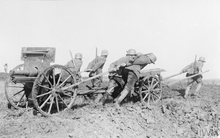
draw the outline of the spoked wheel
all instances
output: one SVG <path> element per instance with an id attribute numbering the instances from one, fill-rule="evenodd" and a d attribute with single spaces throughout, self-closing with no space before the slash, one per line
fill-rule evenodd
<path id="1" fill-rule="evenodd" d="M 14 107 L 16 109 L 23 108 L 27 108 L 28 106 L 28 102 L 27 95 L 25 94 L 30 93 L 31 89 L 28 89 L 27 85 L 24 84 L 26 83 L 17 82 L 13 81 L 13 79 L 11 76 L 6 80 L 5 85 L 5 94 L 10 106 Z M 16 66 L 13 70 L 24 70 L 24 64 L 19 64 L 21 65 Z"/>
<path id="2" fill-rule="evenodd" d="M 156 75 L 155 76 L 151 75 L 153 76 L 148 76 L 144 78 L 139 91 L 140 93 L 141 102 L 143 105 L 147 105 L 149 107 L 151 103 L 156 103 L 160 100 L 162 93 L 162 87 L 160 79 L 160 76 Z"/>
<path id="3" fill-rule="evenodd" d="M 76 83 L 75 75 L 69 70 L 65 67 L 60 65 L 53 65 L 48 68 L 38 75 L 33 85 L 32 92 L 33 103 L 38 111 L 45 116 L 49 116 L 53 115 L 58 114 L 67 109 L 71 108 L 77 94 L 76 91 L 77 91 L 77 87 L 72 87 L 67 89 L 63 89 L 64 87 L 69 86 L 72 84 Z"/>

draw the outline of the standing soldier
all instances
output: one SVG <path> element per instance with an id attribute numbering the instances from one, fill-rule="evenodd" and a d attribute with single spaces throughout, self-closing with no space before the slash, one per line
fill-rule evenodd
<path id="1" fill-rule="evenodd" d="M 183 73 L 187 72 L 186 77 L 188 77 L 202 72 L 202 69 L 205 62 L 205 58 L 204 57 L 200 57 L 198 61 L 194 60 L 196 61 L 192 63 L 181 70 L 182 74 Z M 195 92 L 197 93 L 200 89 L 203 83 L 202 80 L 203 76 L 201 74 L 199 75 L 198 75 L 192 78 L 188 79 L 187 89 L 186 87 L 184 98 L 187 98 L 189 91 L 193 83 L 193 82 L 197 82 L 197 84 L 198 84 Z"/>
<path id="2" fill-rule="evenodd" d="M 66 65 L 66 67 L 70 69 L 71 71 L 76 73 L 77 82 L 78 81 L 82 80 L 81 79 L 81 75 L 80 70 L 83 63 L 82 58 L 82 54 L 80 53 L 76 53 L 74 59 L 70 60 Z"/>
<path id="3" fill-rule="evenodd" d="M 106 50 L 102 50 L 101 52 L 101 56 L 98 56 L 88 64 L 87 68 L 83 71 L 87 72 L 91 72 L 89 74 L 89 77 L 93 77 L 94 76 L 102 73 L 102 70 L 108 56 L 108 51 Z M 96 78 L 92 80 L 91 79 L 92 87 L 92 88 L 96 89 L 101 87 L 102 81 L 102 76 Z"/>
<path id="4" fill-rule="evenodd" d="M 7 62 L 4 66 L 5 73 L 7 73 L 8 67 Z"/>

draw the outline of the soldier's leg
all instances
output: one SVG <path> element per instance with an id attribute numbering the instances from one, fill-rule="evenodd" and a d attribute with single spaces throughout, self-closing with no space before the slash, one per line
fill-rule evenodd
<path id="1" fill-rule="evenodd" d="M 187 86 L 185 90 L 185 93 L 184 98 L 187 98 L 192 85 L 193 81 L 194 80 L 190 79 L 189 78 Z"/>
<path id="2" fill-rule="evenodd" d="M 117 87 L 118 86 L 117 82 L 113 79 L 110 79 L 108 84 L 108 88 L 104 94 L 101 100 L 101 101 L 104 106 L 106 99 L 107 99 L 111 96 L 112 96 L 113 93 L 116 86 Z"/>
<path id="3" fill-rule="evenodd" d="M 116 102 L 116 106 L 120 106 L 120 104 L 128 94 L 132 89 L 133 91 L 133 88 L 138 78 L 137 77 L 131 70 L 128 74 L 127 82 L 122 92 L 121 93 L 120 97 L 118 98 Z"/>
<path id="4" fill-rule="evenodd" d="M 89 77 L 91 77 L 95 76 L 95 73 L 94 72 L 90 72 L 89 75 Z M 92 87 L 94 87 L 95 79 L 92 79 L 91 81 Z"/>
<path id="5" fill-rule="evenodd" d="M 95 79 L 94 84 L 94 88 L 96 89 L 100 89 L 102 84 L 102 77 L 99 77 Z M 95 100 L 95 103 L 98 103 L 101 99 L 103 97 L 102 93 L 98 94 L 97 95 L 97 96 Z M 98 74 L 97 73 L 97 75 L 98 75 Z"/>
<path id="6" fill-rule="evenodd" d="M 200 89 L 203 83 L 202 79 L 202 75 L 199 75 L 196 81 L 198 84 L 195 92 L 196 92 L 197 94 Z"/>

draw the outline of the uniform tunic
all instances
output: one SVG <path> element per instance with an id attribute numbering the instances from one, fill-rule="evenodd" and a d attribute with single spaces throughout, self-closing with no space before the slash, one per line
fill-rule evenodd
<path id="1" fill-rule="evenodd" d="M 115 94 L 117 95 L 112 97 L 116 97 L 120 92 L 123 88 L 130 90 L 131 90 L 131 86 L 136 82 L 136 77 L 133 71 L 123 68 L 118 68 L 120 69 L 115 72 L 111 72 L 109 75 L 109 78 L 110 80 L 108 84 L 108 88 L 107 92 L 111 95 L 113 94 L 114 96 Z M 123 63 L 126 63 L 128 65 L 132 64 L 132 61 L 130 61 L 130 57 L 126 56 L 125 56 L 110 64 L 109 70 L 116 68 Z M 112 89 L 112 88 L 116 88 L 117 89 Z M 113 93 L 114 90 L 114 95 Z"/>
<path id="2" fill-rule="evenodd" d="M 193 76 L 191 75 L 197 74 L 201 72 L 202 72 L 202 70 L 204 63 L 200 61 L 195 61 L 197 62 L 194 62 L 190 64 L 183 69 L 184 72 L 187 72 L 186 77 Z M 203 77 L 202 75 L 198 75 L 188 80 L 188 84 L 190 84 L 195 81 L 198 83 L 202 83 L 202 79 Z"/>
<path id="3" fill-rule="evenodd" d="M 89 75 L 89 77 L 93 77 L 94 76 L 102 73 L 102 70 L 105 63 L 106 62 L 106 58 L 101 56 L 97 57 L 88 64 L 87 69 L 91 69 L 92 70 Z M 102 76 L 96 78 L 92 80 L 91 80 L 93 87 L 100 87 L 102 82 Z"/>
<path id="4" fill-rule="evenodd" d="M 114 62 L 110 64 L 109 70 L 113 70 L 112 69 L 117 67 L 123 63 L 126 63 L 128 65 L 129 64 L 130 65 L 133 63 L 129 61 L 131 59 L 127 56 L 126 56 L 124 57 L 123 57 Z M 117 70 L 116 72 L 108 74 L 110 75 L 108 76 L 115 76 L 122 77 L 122 70 Z"/>
<path id="5" fill-rule="evenodd" d="M 73 59 L 73 62 L 71 59 L 66 65 L 66 67 L 70 69 L 70 70 L 74 72 L 75 70 L 78 74 L 78 71 L 79 73 L 83 62 L 82 61 L 82 60 L 77 59 Z"/>
<path id="6" fill-rule="evenodd" d="M 80 70 L 83 63 L 82 60 L 76 59 L 72 59 L 74 60 L 70 60 L 65 66 L 75 74 L 76 74 L 76 78 L 78 82 L 79 81 L 81 77 Z"/>
<path id="7" fill-rule="evenodd" d="M 135 59 L 135 61 L 131 64 L 129 65 L 128 63 L 126 69 L 131 70 L 134 72 L 138 79 L 140 76 L 140 71 L 147 65 L 151 63 L 151 62 L 148 56 L 145 54 L 146 55 L 141 55 Z"/>

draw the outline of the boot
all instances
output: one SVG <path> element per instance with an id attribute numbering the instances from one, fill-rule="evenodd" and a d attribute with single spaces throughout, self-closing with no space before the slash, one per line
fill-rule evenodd
<path id="1" fill-rule="evenodd" d="M 95 100 L 95 103 L 99 103 L 99 102 L 103 96 L 101 95 L 103 94 L 98 94 Z"/>
<path id="2" fill-rule="evenodd" d="M 195 93 L 196 91 L 196 95 L 200 89 L 202 85 L 200 82 L 197 86 Z"/>
<path id="3" fill-rule="evenodd" d="M 106 94 L 105 92 L 101 99 L 101 102 L 104 107 L 106 101 L 110 95 L 110 94 L 106 92 Z"/>
<path id="4" fill-rule="evenodd" d="M 184 98 L 187 98 L 190 88 L 188 85 L 187 88 L 186 87 Z"/>
<path id="5" fill-rule="evenodd" d="M 124 89 L 121 93 L 120 97 L 117 99 L 116 103 L 120 104 L 122 102 L 129 92 L 127 89 Z"/>

